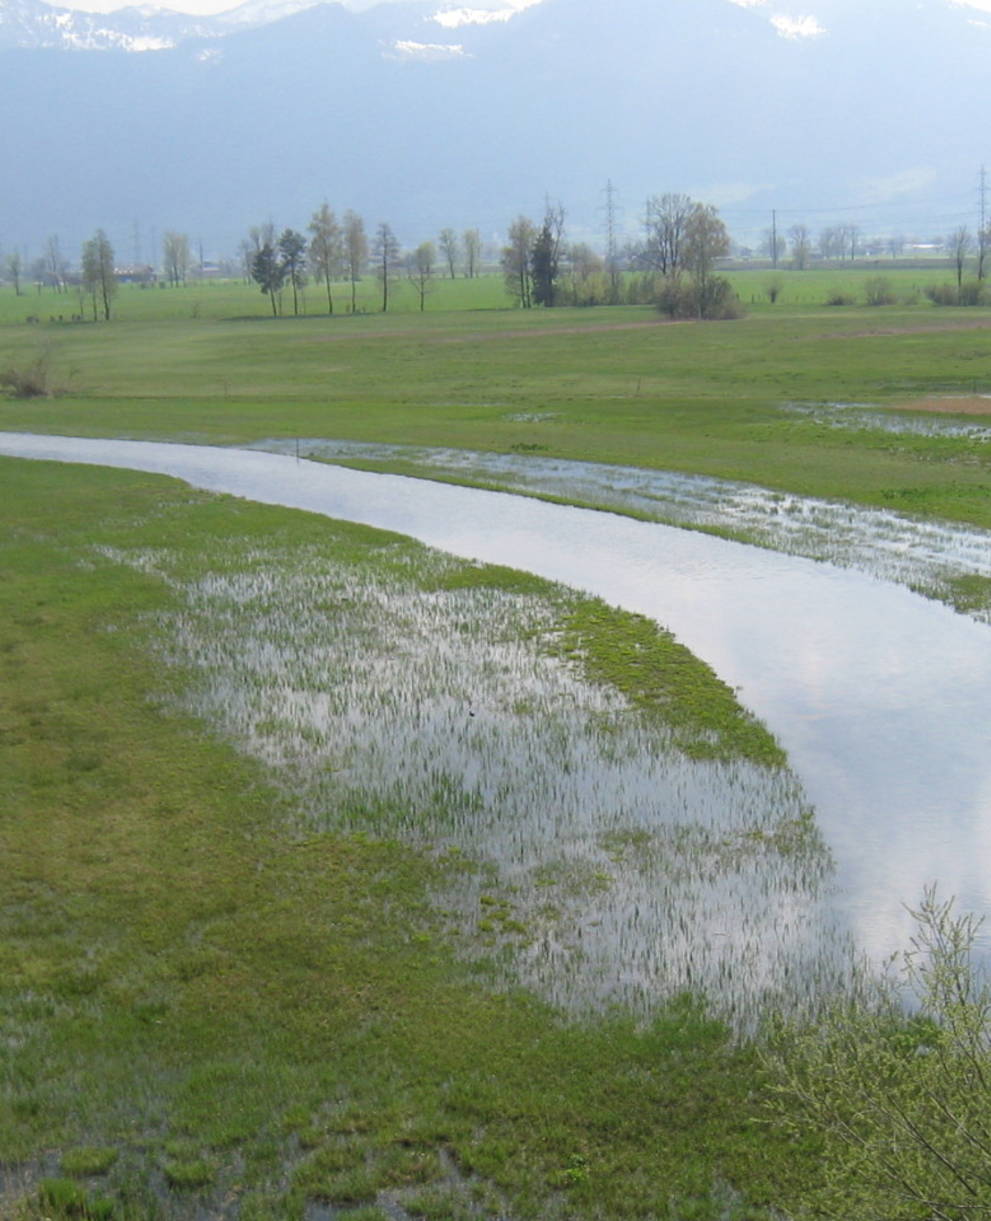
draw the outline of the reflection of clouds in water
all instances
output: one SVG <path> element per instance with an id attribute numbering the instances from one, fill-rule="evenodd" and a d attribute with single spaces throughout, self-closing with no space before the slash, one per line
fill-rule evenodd
<path id="1" fill-rule="evenodd" d="M 494 482 L 508 490 L 550 495 L 645 516 L 674 525 L 706 529 L 741 530 L 760 544 L 783 552 L 825 560 L 913 586 L 926 585 L 943 597 L 948 578 L 969 574 L 991 576 L 991 537 L 986 531 L 944 523 L 915 521 L 890 511 L 863 508 L 767 490 L 753 485 L 706 477 L 535 456 L 343 441 L 309 440 L 301 442 L 302 452 L 331 460 L 401 462 L 426 475 L 448 473 L 458 477 Z M 297 442 L 260 441 L 257 448 L 290 453 Z M 940 432 L 956 426 L 933 417 L 930 431 Z M 906 423 L 901 417 L 876 416 L 883 423 Z"/>
<path id="2" fill-rule="evenodd" d="M 772 1001 L 792 1009 L 845 975 L 852 957 L 823 894 L 831 863 L 792 774 L 739 762 L 693 762 L 672 746 L 668 733 L 644 722 L 616 692 L 584 681 L 572 664 L 553 654 L 554 627 L 573 596 L 561 590 L 541 599 L 486 588 L 422 589 L 391 553 L 376 576 L 374 556 L 354 567 L 310 549 L 264 553 L 230 539 L 221 571 L 181 584 L 182 563 L 165 553 L 103 552 L 109 558 L 165 577 L 182 597 L 182 609 L 159 620 L 164 656 L 197 676 L 183 704 L 222 728 L 243 749 L 266 762 L 303 805 L 305 826 L 395 835 L 430 849 L 456 849 L 485 868 L 456 873 L 441 902 L 458 913 L 456 924 L 509 949 L 500 978 L 527 984 L 568 1009 L 587 1009 L 621 1001 L 643 1011 L 686 987 L 708 993 L 715 1010 L 746 1026 Z M 418 561 L 430 587 L 455 567 L 435 552 Z"/>
<path id="3" fill-rule="evenodd" d="M 413 534 L 424 541 L 475 558 L 529 568 L 658 619 L 742 692 L 742 699 L 781 739 L 812 803 L 838 866 L 838 906 L 860 931 L 861 943 L 882 952 L 902 945 L 900 903 L 916 903 L 924 884 L 935 879 L 967 909 L 991 911 L 986 850 L 991 749 L 991 629 L 901 589 L 859 573 L 630 519 L 440 484 L 369 475 L 261 454 L 136 443 L 0 438 L 6 450 L 169 471 L 211 488 L 304 508 Z"/>

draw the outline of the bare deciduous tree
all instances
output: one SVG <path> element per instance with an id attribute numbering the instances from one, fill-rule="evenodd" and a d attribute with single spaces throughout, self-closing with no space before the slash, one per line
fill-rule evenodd
<path id="1" fill-rule="evenodd" d="M 45 254 L 45 259 L 47 274 L 56 292 L 61 292 L 65 290 L 68 271 L 68 263 L 61 251 L 59 239 L 56 235 L 50 235 L 46 241 Z"/>
<path id="2" fill-rule="evenodd" d="M 465 276 L 470 279 L 478 276 L 480 272 L 482 245 L 480 231 L 476 228 L 464 230 L 462 238 L 465 260 Z"/>
<path id="3" fill-rule="evenodd" d="M 791 246 L 791 254 L 792 266 L 797 270 L 805 270 L 808 266 L 811 258 L 812 248 L 811 236 L 808 227 L 803 224 L 795 224 L 790 229 L 788 234 Z"/>
<path id="4" fill-rule="evenodd" d="M 552 205 L 548 202 L 540 229 L 536 233 L 531 244 L 530 255 L 532 290 L 532 300 L 534 304 L 552 307 L 557 304 L 557 294 L 564 226 L 564 208 L 559 204 Z"/>
<path id="5" fill-rule="evenodd" d="M 90 293 L 92 297 L 94 321 L 97 315 L 98 301 L 102 307 L 104 319 L 109 321 L 111 314 L 111 302 L 118 286 L 114 273 L 114 251 L 103 229 L 98 229 L 92 238 L 84 243 L 81 262 L 83 284 Z"/>
<path id="6" fill-rule="evenodd" d="M 309 264 L 317 279 L 322 280 L 326 288 L 329 315 L 334 313 L 332 282 L 340 275 L 343 265 L 343 251 L 342 230 L 326 200 L 313 215 L 308 228 L 311 235 L 308 257 Z"/>
<path id="7" fill-rule="evenodd" d="M 460 253 L 458 236 L 453 228 L 443 228 L 438 235 L 438 244 L 440 252 L 447 265 L 450 278 L 454 279 L 456 275 L 456 268 Z"/>
<path id="8" fill-rule="evenodd" d="M 670 193 L 648 197 L 645 214 L 645 242 L 641 255 L 642 264 L 650 270 L 657 271 L 666 277 L 677 277 L 682 267 L 687 226 L 696 205 L 689 196 L 681 194 Z"/>
<path id="9" fill-rule="evenodd" d="M 13 251 L 5 256 L 4 261 L 4 268 L 7 275 L 13 283 L 16 297 L 21 295 L 21 279 L 23 271 L 23 262 L 21 254 L 17 251 Z"/>
<path id="10" fill-rule="evenodd" d="M 350 298 L 352 315 L 356 310 L 356 285 L 361 279 L 368 256 L 368 243 L 362 218 L 351 210 L 347 210 L 343 218 L 343 231 L 345 267 L 351 290 Z"/>
<path id="11" fill-rule="evenodd" d="M 536 232 L 533 222 L 521 214 L 510 225 L 508 233 L 508 244 L 503 248 L 501 262 L 506 287 L 521 308 L 530 308 L 532 304 L 532 287 L 530 255 Z"/>
<path id="12" fill-rule="evenodd" d="M 377 275 L 382 288 L 382 312 L 387 312 L 388 308 L 390 285 L 395 276 L 401 253 L 399 242 L 389 224 L 381 221 L 377 227 L 372 251 Z"/>
<path id="13" fill-rule="evenodd" d="M 946 245 L 955 269 L 958 290 L 962 289 L 963 276 L 967 258 L 973 247 L 973 240 L 969 230 L 966 226 L 960 226 L 946 238 Z"/>
<path id="14" fill-rule="evenodd" d="M 414 286 L 418 294 L 419 306 L 421 313 L 425 308 L 425 299 L 431 288 L 433 280 L 437 251 L 432 242 L 424 241 L 407 258 L 407 277 Z"/>
<path id="15" fill-rule="evenodd" d="M 190 249 L 188 235 L 173 231 L 166 231 L 163 237 L 162 249 L 163 253 L 163 267 L 167 281 L 174 286 L 178 286 L 186 281 L 190 264 Z"/>

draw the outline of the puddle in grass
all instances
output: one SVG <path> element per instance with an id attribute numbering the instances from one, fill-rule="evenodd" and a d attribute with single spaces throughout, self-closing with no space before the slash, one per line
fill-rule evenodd
<path id="1" fill-rule="evenodd" d="M 987 423 L 967 422 L 919 411 L 913 413 L 910 407 L 904 407 L 904 414 L 893 409 L 879 410 L 868 404 L 842 402 L 814 403 L 793 402 L 786 405 L 786 410 L 810 419 L 815 423 L 840 430 L 864 430 L 877 431 L 894 435 L 946 438 L 982 443 L 991 442 L 991 427 Z M 949 408 L 951 397 L 942 397 Z M 979 396 L 991 400 L 991 396 Z"/>
<path id="2" fill-rule="evenodd" d="M 298 441 L 266 440 L 255 446 L 268 452 L 296 453 L 329 461 L 403 463 L 411 472 L 498 485 L 509 491 L 549 496 L 623 512 L 681 527 L 742 533 L 760 546 L 853 568 L 886 580 L 929 591 L 949 602 L 952 579 L 977 575 L 991 579 L 991 533 L 981 529 L 913 519 L 893 512 L 771 491 L 751 484 L 677 473 L 518 454 L 495 454 L 461 450 L 326 440 L 302 439 Z M 987 605 L 973 609 L 974 616 L 991 618 L 991 608 Z M 873 412 L 882 423 L 891 423 L 891 418 Z M 937 418 L 932 426 L 952 427 Z M 931 421 L 919 421 L 920 430 Z"/>
<path id="3" fill-rule="evenodd" d="M 878 960 L 906 944 L 912 923 L 905 910 L 931 881 L 978 915 L 991 912 L 991 628 L 901 588 L 858 572 L 661 525 L 439 483 L 370 474 L 263 453 L 143 443 L 0 435 L 0 452 L 158 470 L 200 486 L 401 531 L 457 555 L 529 569 L 663 622 L 720 675 L 779 738 L 816 814 L 816 822 L 836 866 L 829 876 L 813 835 L 793 854 L 752 850 L 789 842 L 805 802 L 786 780 L 708 764 L 687 766 L 656 745 L 604 730 L 616 713 L 592 690 L 571 712 L 537 715 L 525 741 L 506 709 L 531 699 L 539 710 L 577 696 L 547 658 L 524 662 L 514 651 L 518 626 L 500 635 L 498 614 L 527 617 L 533 608 L 450 603 L 443 612 L 496 634 L 484 663 L 426 598 L 410 598 L 377 628 L 387 645 L 358 636 L 381 704 L 349 712 L 359 723 L 404 708 L 388 746 L 422 770 L 427 756 L 408 729 L 418 717 L 436 753 L 436 785 L 443 796 L 461 766 L 461 796 L 444 804 L 450 843 L 494 844 L 504 856 L 502 881 L 463 887 L 461 917 L 499 945 L 519 943 L 527 977 L 583 996 L 636 998 L 673 980 L 703 987 L 715 980 L 728 1005 L 748 1006 L 766 984 L 799 995 L 840 967 L 842 959 L 820 954 L 846 934 Z M 263 737 L 276 752 L 299 750 L 277 725 L 331 714 L 335 670 L 304 682 L 278 675 Z M 418 634 L 443 637 L 430 654 L 436 690 L 427 707 L 402 702 L 404 674 L 413 664 L 400 645 Z M 266 671 L 286 665 L 281 648 L 308 667 L 305 615 L 286 617 Z M 292 573 L 275 593 L 247 586 L 238 615 L 276 616 Z M 423 793 L 428 781 L 393 771 L 374 781 L 380 792 Z M 393 598 L 350 591 L 363 608 L 354 623 L 386 613 Z M 315 794 L 355 763 L 342 751 L 313 781 Z M 217 572 L 217 598 L 238 601 L 237 573 Z M 201 633 L 207 642 L 229 636 L 218 604 Z M 501 755 L 514 761 L 504 811 L 485 807 L 507 782 Z M 233 679 L 211 699 L 238 706 Z M 219 674 L 270 647 L 260 643 L 240 662 L 221 659 Z M 544 804 L 511 804 L 532 789 Z M 476 709 L 478 684 L 494 694 Z M 301 607 L 318 595 L 298 585 Z M 408 833 L 419 831 L 411 798 Z M 195 593 L 209 606 L 210 587 Z"/>

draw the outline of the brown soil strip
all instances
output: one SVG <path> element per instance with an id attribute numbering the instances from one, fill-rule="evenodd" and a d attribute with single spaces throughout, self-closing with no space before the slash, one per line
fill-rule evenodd
<path id="1" fill-rule="evenodd" d="M 890 409 L 924 412 L 971 415 L 991 415 L 991 396 L 971 395 L 967 396 L 945 396 L 926 398 L 906 403 L 885 405 Z"/>

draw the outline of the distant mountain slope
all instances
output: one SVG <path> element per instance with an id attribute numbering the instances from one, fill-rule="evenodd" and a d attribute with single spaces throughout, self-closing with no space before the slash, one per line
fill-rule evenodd
<path id="1" fill-rule="evenodd" d="M 499 234 L 516 212 L 539 213 L 547 194 L 565 203 L 572 232 L 591 234 L 601 223 L 602 188 L 609 177 L 621 191 L 630 224 L 649 191 L 686 190 L 738 209 L 734 225 L 760 229 L 775 206 L 789 224 L 805 209 L 814 229 L 827 209 L 849 203 L 874 203 L 877 225 L 910 202 L 938 233 L 974 202 L 977 169 L 990 156 L 984 84 L 991 29 L 972 23 L 976 12 L 933 0 L 877 0 L 857 11 L 840 6 L 819 37 L 785 39 L 770 23 L 771 9 L 745 8 L 719 0 L 547 0 L 504 23 L 446 29 L 430 19 L 438 3 L 387 4 L 361 13 L 322 3 L 270 21 L 266 5 L 204 21 L 133 8 L 105 17 L 50 9 L 34 0 L 1 0 L 0 96 L 8 120 L 0 124 L 0 155 L 8 172 L 0 201 L 0 245 L 37 247 L 52 232 L 71 250 L 99 224 L 129 258 L 136 224 L 146 258 L 154 230 L 181 228 L 212 251 L 233 250 L 248 226 L 265 219 L 302 228 L 322 200 L 361 211 L 370 225 L 387 218 L 405 243 L 415 243 L 445 225 L 479 225 L 487 236 Z M 123 53 L 141 39 L 174 44 L 143 55 Z"/>

